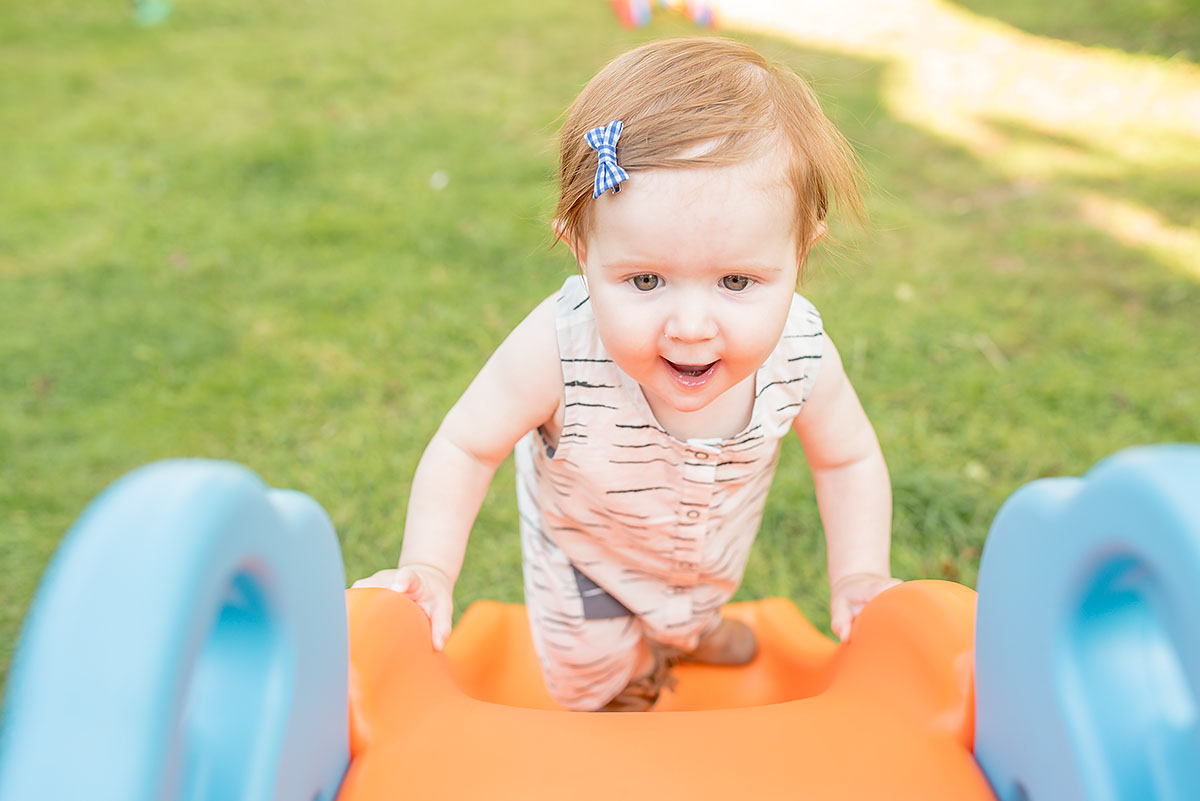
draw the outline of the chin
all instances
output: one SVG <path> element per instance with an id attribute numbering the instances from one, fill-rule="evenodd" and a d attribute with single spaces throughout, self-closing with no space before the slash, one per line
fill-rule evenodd
<path id="1" fill-rule="evenodd" d="M 713 402 L 720 394 L 707 389 L 703 392 L 695 394 L 674 392 L 667 395 L 659 395 L 676 411 L 682 413 L 691 413 L 701 411 Z"/>

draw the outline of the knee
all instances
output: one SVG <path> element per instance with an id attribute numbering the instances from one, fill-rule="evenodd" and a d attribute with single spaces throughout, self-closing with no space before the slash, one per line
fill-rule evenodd
<path id="1" fill-rule="evenodd" d="M 562 707 L 575 711 L 593 711 L 601 708 L 624 689 L 637 669 L 640 652 L 643 648 L 641 634 L 638 630 L 631 637 L 581 636 L 565 647 L 557 648 L 548 643 L 544 653 L 540 654 L 543 673 L 547 689 L 553 700 Z"/>

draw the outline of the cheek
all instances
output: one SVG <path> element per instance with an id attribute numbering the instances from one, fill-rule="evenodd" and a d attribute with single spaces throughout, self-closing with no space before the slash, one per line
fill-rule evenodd
<path id="1" fill-rule="evenodd" d="M 646 314 L 641 313 L 629 303 L 610 298 L 599 298 L 593 295 L 592 300 L 599 336 L 609 354 L 619 361 L 634 358 L 645 358 L 647 353 L 655 351 L 658 339 L 654 321 Z"/>
<path id="2" fill-rule="evenodd" d="M 790 297 L 789 303 L 781 308 L 777 304 L 768 310 L 758 307 L 739 310 L 729 321 L 729 325 L 725 333 L 727 358 L 755 362 L 755 366 L 761 364 L 777 345 L 782 334 L 790 304 Z"/>

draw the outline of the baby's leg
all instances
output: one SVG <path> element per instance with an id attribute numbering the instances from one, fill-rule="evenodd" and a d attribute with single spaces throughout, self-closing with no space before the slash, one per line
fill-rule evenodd
<path id="1" fill-rule="evenodd" d="M 569 709 L 581 711 L 599 710 L 629 685 L 630 681 L 653 672 L 656 660 L 645 640 L 644 624 L 631 611 L 577 570 L 551 540 L 539 534 L 534 526 L 523 518 L 522 541 L 524 557 L 525 599 L 534 643 L 550 695 L 559 704 Z"/>
<path id="2" fill-rule="evenodd" d="M 531 570 L 527 563 L 526 602 L 533 637 L 548 691 L 557 703 L 571 710 L 588 711 L 601 709 L 635 678 L 653 670 L 654 658 L 645 642 L 643 624 L 633 613 L 575 569 L 569 562 L 554 560 L 558 563 L 544 563 Z"/>
<path id="3" fill-rule="evenodd" d="M 555 701 L 566 708 L 578 711 L 592 711 L 600 709 L 621 692 L 644 664 L 645 656 L 648 652 L 641 634 L 641 627 L 635 617 L 629 616 L 621 618 L 578 621 L 576 625 L 565 625 L 543 633 L 544 650 L 539 654 L 547 688 Z"/>

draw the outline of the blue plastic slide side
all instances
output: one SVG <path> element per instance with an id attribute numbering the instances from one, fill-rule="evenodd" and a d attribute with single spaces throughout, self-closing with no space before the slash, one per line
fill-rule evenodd
<path id="1" fill-rule="evenodd" d="M 1059 801 L 1192 801 L 1200 797 L 1200 505 L 1200 445 L 1134 447 L 1108 458 L 1081 479 L 1044 479 L 1023 487 L 1000 509 L 984 549 L 979 578 L 976 642 L 976 756 L 1001 801 L 1050 798 Z"/>
<path id="2" fill-rule="evenodd" d="M 332 525 L 321 507 L 302 493 L 269 489 L 249 470 L 223 461 L 179 460 L 148 465 L 120 479 L 91 504 L 62 543 L 33 600 L 9 679 L 0 742 L 0 801 L 87 799 L 91 801 L 333 799 L 348 762 L 348 653 L 342 560 Z"/>

